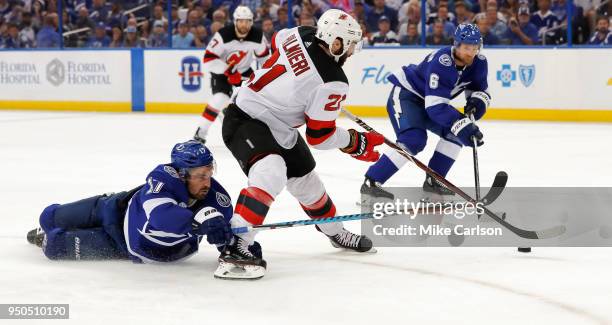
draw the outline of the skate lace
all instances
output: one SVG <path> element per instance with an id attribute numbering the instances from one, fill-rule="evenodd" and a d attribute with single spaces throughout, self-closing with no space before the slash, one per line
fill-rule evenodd
<path id="1" fill-rule="evenodd" d="M 336 239 L 343 245 L 349 247 L 357 247 L 361 236 L 359 235 L 354 234 L 348 231 L 344 230 L 343 232 L 337 235 L 336 234 Z"/>
<path id="2" fill-rule="evenodd" d="M 240 239 L 238 240 L 237 246 L 239 253 L 250 258 L 254 258 L 254 255 L 249 251 L 248 246 L 248 245 L 244 240 Z"/>

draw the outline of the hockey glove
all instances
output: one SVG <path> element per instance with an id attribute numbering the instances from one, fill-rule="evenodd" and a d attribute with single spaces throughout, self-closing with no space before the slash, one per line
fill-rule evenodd
<path id="1" fill-rule="evenodd" d="M 488 107 L 490 103 L 490 99 L 489 95 L 485 92 L 478 91 L 473 93 L 468 99 L 466 104 L 464 110 L 465 115 L 469 117 L 470 115 L 474 116 L 475 120 L 479 120 L 485 114 Z"/>
<path id="2" fill-rule="evenodd" d="M 350 139 L 349 145 L 346 147 L 339 150 L 349 154 L 353 157 L 359 160 L 373 162 L 378 160 L 380 156 L 380 153 L 374 150 L 375 147 L 384 143 L 384 136 L 375 132 L 359 132 L 353 129 L 349 129 Z"/>
<path id="3" fill-rule="evenodd" d="M 228 83 L 235 86 L 239 86 L 242 82 L 242 74 L 239 72 L 237 70 L 233 72 L 229 69 L 227 70 L 226 70 L 224 74 L 227 76 Z"/>
<path id="4" fill-rule="evenodd" d="M 229 243 L 233 235 L 230 226 L 221 213 L 212 207 L 205 207 L 196 213 L 192 224 L 194 233 L 207 236 L 207 240 L 210 244 L 221 245 Z"/>
<path id="5" fill-rule="evenodd" d="M 460 141 L 464 146 L 474 147 L 474 143 L 473 138 L 475 138 L 478 146 L 480 146 L 485 143 L 482 141 L 483 135 L 480 131 L 478 127 L 467 117 L 463 117 L 455 122 L 451 127 L 451 131 Z"/>

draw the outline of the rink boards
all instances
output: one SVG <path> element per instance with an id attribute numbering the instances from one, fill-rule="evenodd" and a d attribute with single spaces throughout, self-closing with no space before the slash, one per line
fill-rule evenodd
<path id="1" fill-rule="evenodd" d="M 160 113 L 200 113 L 210 95 L 209 77 L 202 69 L 202 50 L 126 50 L 0 51 L 0 109 L 65 110 L 126 112 L 137 111 Z M 491 48 L 481 51 L 488 61 L 488 82 L 492 100 L 491 107 L 485 118 L 508 120 L 589 121 L 612 121 L 612 48 L 590 48 L 572 49 L 536 48 L 516 49 Z M 417 64 L 429 53 L 436 50 L 432 48 L 390 48 L 366 49 L 349 60 L 345 68 L 351 89 L 345 105 L 355 113 L 364 116 L 386 116 L 385 106 L 391 86 L 386 79 L 387 74 L 398 70 L 402 65 Z M 462 107 L 466 100 L 461 94 L 452 103 L 457 107 Z"/>

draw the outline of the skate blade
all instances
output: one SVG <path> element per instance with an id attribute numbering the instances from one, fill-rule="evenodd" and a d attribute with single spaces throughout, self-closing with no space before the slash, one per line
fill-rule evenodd
<path id="1" fill-rule="evenodd" d="M 261 266 L 253 265 L 239 265 L 231 263 L 225 262 L 220 262 L 219 266 L 214 273 L 215 278 L 231 280 L 256 280 L 262 278 L 265 274 L 265 268 Z"/>
<path id="2" fill-rule="evenodd" d="M 372 247 L 367 251 L 362 252 L 351 249 L 346 248 L 338 245 L 331 241 L 330 241 L 333 247 L 341 250 L 346 252 L 358 254 L 373 254 L 377 253 L 377 249 L 374 247 Z"/>

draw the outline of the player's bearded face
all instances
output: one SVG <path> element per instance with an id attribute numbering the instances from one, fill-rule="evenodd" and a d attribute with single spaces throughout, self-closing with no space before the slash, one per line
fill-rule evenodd
<path id="1" fill-rule="evenodd" d="M 188 189 L 189 194 L 192 198 L 200 200 L 205 198 L 208 193 L 210 189 L 213 172 L 213 166 L 204 166 L 202 167 L 198 167 L 190 170 L 189 174 L 186 178 L 186 182 Z"/>
<path id="2" fill-rule="evenodd" d="M 355 52 L 356 44 L 354 44 L 354 43 L 350 45 L 348 50 L 339 58 L 338 63 L 339 63 L 341 67 L 351 55 Z M 341 40 L 339 39 L 335 39 L 332 45 L 332 49 L 331 50 L 333 54 L 337 54 L 342 53 L 343 49 L 343 44 Z"/>
<path id="3" fill-rule="evenodd" d="M 243 19 L 237 19 L 235 25 L 236 31 L 239 37 L 240 36 L 246 36 L 249 32 L 252 26 L 252 22 L 251 20 Z"/>
<path id="4" fill-rule="evenodd" d="M 458 58 L 463 64 L 468 65 L 472 63 L 480 48 L 480 46 L 478 45 L 466 44 L 458 44 L 460 45 L 456 47 L 455 54 L 456 58 Z"/>

